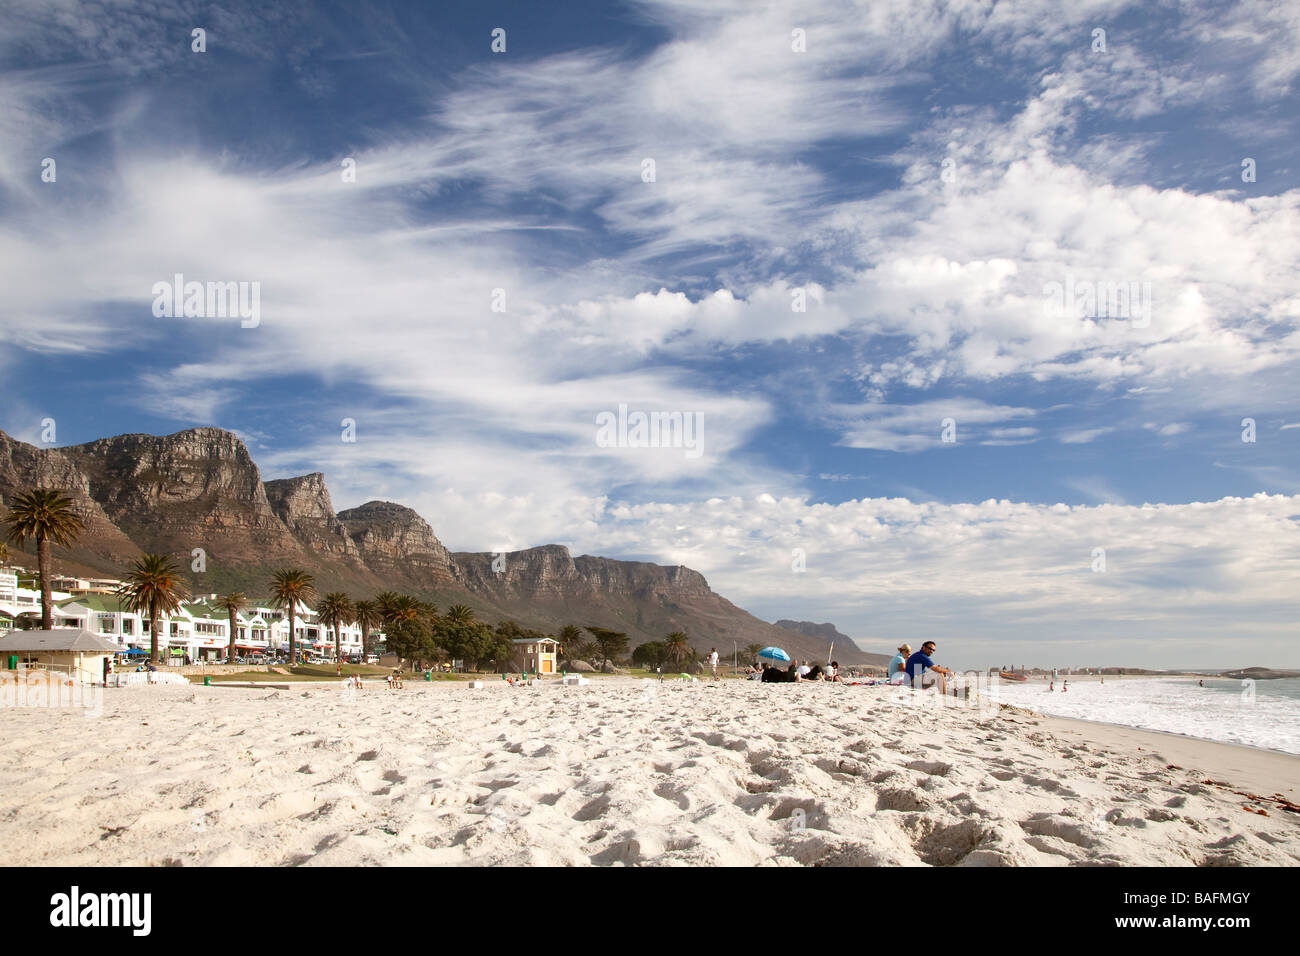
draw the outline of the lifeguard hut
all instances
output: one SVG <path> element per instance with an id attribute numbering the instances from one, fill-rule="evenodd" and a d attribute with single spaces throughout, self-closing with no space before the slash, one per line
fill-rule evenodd
<path id="1" fill-rule="evenodd" d="M 526 670 L 541 676 L 557 674 L 557 664 L 560 647 L 559 642 L 552 638 L 525 638 L 513 640 L 516 661 L 521 663 L 521 670 Z"/>

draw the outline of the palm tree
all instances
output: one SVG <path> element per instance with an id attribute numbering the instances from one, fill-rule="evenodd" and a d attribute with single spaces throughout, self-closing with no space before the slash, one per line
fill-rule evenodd
<path id="1" fill-rule="evenodd" d="M 683 631 L 673 631 L 665 637 L 665 645 L 668 658 L 675 666 L 680 666 L 681 661 L 690 655 L 689 638 Z"/>
<path id="2" fill-rule="evenodd" d="M 379 610 L 380 620 L 387 625 L 392 619 L 393 611 L 402 597 L 395 592 L 388 590 L 380 593 L 374 598 L 374 602 Z"/>
<path id="3" fill-rule="evenodd" d="M 751 659 L 756 660 L 764 645 L 756 643 L 749 643 L 745 649 L 747 654 Z"/>
<path id="4" fill-rule="evenodd" d="M 0 569 L 7 565 L 9 555 L 8 546 L 5 542 L 0 542 Z"/>
<path id="5" fill-rule="evenodd" d="M 274 572 L 271 585 L 271 596 L 286 607 L 289 623 L 289 658 L 291 664 L 296 663 L 296 644 L 295 631 L 297 607 L 315 596 L 314 580 L 313 576 L 299 569 L 282 569 Z"/>
<path id="6" fill-rule="evenodd" d="M 448 621 L 453 624 L 469 624 L 474 622 L 476 618 L 474 610 L 468 606 L 461 604 L 457 604 L 449 607 L 445 616 Z"/>
<path id="7" fill-rule="evenodd" d="M 333 629 L 336 657 L 336 661 L 341 663 L 340 629 L 345 624 L 354 620 L 356 611 L 353 603 L 348 595 L 342 592 L 329 592 L 321 600 L 317 607 L 317 613 L 322 623 Z"/>
<path id="8" fill-rule="evenodd" d="M 117 593 L 126 611 L 146 613 L 150 622 L 151 642 L 150 662 L 157 664 L 159 660 L 159 635 L 162 615 L 175 613 L 187 595 L 187 590 L 180 577 L 180 571 L 170 557 L 145 552 L 134 564 Z"/>
<path id="9" fill-rule="evenodd" d="M 4 522 L 7 539 L 23 547 L 29 538 L 36 540 L 42 604 L 42 629 L 48 630 L 53 628 L 53 603 L 50 579 L 50 541 L 69 548 L 85 529 L 84 522 L 73 509 L 73 501 L 62 490 L 37 488 L 14 496 Z"/>
<path id="10" fill-rule="evenodd" d="M 368 655 L 371 649 L 370 640 L 370 632 L 373 627 L 380 623 L 382 619 L 378 602 L 371 600 L 361 600 L 354 603 L 354 620 L 362 631 L 363 647 L 363 655 Z"/>
<path id="11" fill-rule="evenodd" d="M 558 631 L 557 637 L 560 641 L 562 653 L 570 660 L 577 656 L 583 641 L 583 634 L 581 629 L 573 624 L 567 624 Z"/>
<path id="12" fill-rule="evenodd" d="M 233 592 L 222 597 L 216 604 L 227 611 L 229 619 L 229 636 L 228 659 L 233 659 L 235 655 L 235 646 L 237 630 L 237 619 L 240 612 L 247 604 L 247 597 L 241 592 Z"/>

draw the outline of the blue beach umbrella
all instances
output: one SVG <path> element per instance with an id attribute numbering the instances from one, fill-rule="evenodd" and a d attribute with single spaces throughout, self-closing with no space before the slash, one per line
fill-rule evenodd
<path id="1" fill-rule="evenodd" d="M 759 652 L 758 657 L 763 660 L 781 663 L 789 663 L 791 660 L 790 656 L 781 648 L 768 646 L 764 648 Z"/>

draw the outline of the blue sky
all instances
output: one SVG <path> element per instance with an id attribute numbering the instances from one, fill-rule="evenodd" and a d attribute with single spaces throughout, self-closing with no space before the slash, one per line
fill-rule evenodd
<path id="1" fill-rule="evenodd" d="M 338 509 L 380 496 L 416 506 L 452 549 L 513 549 L 560 541 L 576 551 L 689 565 L 759 616 L 829 619 L 869 647 L 942 635 L 959 662 L 1297 664 L 1300 465 L 1300 189 L 1297 147 L 1300 12 L 1268 3 L 809 3 L 648 0 L 620 3 L 250 4 L 19 3 L 0 13 L 0 334 L 6 358 L 0 429 L 38 442 L 43 417 L 57 421 L 57 446 L 117 433 L 218 425 L 240 433 L 268 478 L 323 469 Z M 192 280 L 260 283 L 260 320 L 154 317 L 152 285 L 179 272 Z M 598 446 L 595 416 L 621 406 L 699 416 L 703 451 Z M 1054 313 L 1045 290 L 1063 283 L 1149 287 L 1146 314 Z M 342 419 L 356 420 L 357 442 L 341 442 Z M 206 52 L 191 51 L 192 28 L 206 29 Z M 506 52 L 491 51 L 493 29 L 506 30 Z M 41 181 L 43 159 L 56 160 L 57 180 Z"/>

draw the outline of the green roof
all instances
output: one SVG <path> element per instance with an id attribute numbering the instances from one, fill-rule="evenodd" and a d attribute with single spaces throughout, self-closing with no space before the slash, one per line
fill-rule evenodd
<path id="1" fill-rule="evenodd" d="M 56 602 L 57 606 L 61 608 L 69 604 L 76 604 L 98 612 L 116 613 L 122 611 L 122 599 L 116 596 L 96 594 L 88 594 L 83 596 L 68 599 Z"/>

